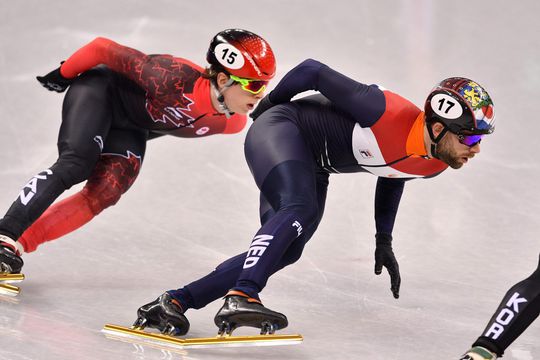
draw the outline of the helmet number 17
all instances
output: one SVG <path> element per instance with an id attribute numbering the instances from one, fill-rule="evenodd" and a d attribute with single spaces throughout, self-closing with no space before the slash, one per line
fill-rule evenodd
<path id="1" fill-rule="evenodd" d="M 438 101 L 439 105 L 438 110 L 441 111 L 445 103 L 445 101 L 448 105 L 447 109 L 444 111 L 447 115 L 450 110 L 455 104 L 455 103 L 446 99 L 442 98 Z"/>
<path id="2" fill-rule="evenodd" d="M 463 114 L 463 110 L 461 106 L 455 106 L 457 101 L 450 96 L 444 93 L 440 93 L 433 96 L 430 101 L 431 107 L 436 114 L 441 117 L 447 119 L 457 119 Z"/>

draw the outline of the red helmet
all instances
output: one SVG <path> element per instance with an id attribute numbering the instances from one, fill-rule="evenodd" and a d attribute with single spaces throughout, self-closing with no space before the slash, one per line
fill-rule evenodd
<path id="1" fill-rule="evenodd" d="M 253 79 L 268 81 L 274 77 L 276 68 L 276 63 L 273 51 L 268 43 L 261 37 L 247 30 L 235 29 L 230 29 L 219 32 L 212 40 L 207 53 L 207 61 L 219 70 L 223 69 L 228 73 L 242 78 Z"/>

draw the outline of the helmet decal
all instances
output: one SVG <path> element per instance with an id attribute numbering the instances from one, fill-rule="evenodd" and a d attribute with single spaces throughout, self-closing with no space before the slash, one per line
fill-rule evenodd
<path id="1" fill-rule="evenodd" d="M 215 51 L 215 55 L 218 62 L 222 65 L 227 68 L 234 69 L 241 69 L 244 65 L 244 56 L 242 56 L 242 52 L 235 47 L 231 44 L 227 43 L 221 43 L 216 46 Z"/>
<path id="2" fill-rule="evenodd" d="M 245 52 L 247 53 L 244 54 L 247 59 L 250 63 L 253 68 L 256 72 L 259 77 L 264 75 L 263 74 L 257 65 L 249 53 Z"/>
<path id="3" fill-rule="evenodd" d="M 433 111 L 439 116 L 443 118 L 452 119 L 456 119 L 460 117 L 463 113 L 463 108 L 456 102 L 454 98 L 447 94 L 443 93 L 440 93 L 433 96 L 430 101 Z"/>
<path id="4" fill-rule="evenodd" d="M 470 82 L 463 87 L 463 96 L 472 107 L 476 123 L 478 129 L 487 129 L 491 126 L 493 126 L 493 104 L 491 99 L 484 89 L 474 81 L 468 81 Z"/>
<path id="5" fill-rule="evenodd" d="M 472 81 L 470 81 L 464 86 L 463 86 L 459 92 L 470 104 L 473 109 L 476 109 L 482 100 L 481 97 L 483 91 L 481 91 L 479 85 Z"/>

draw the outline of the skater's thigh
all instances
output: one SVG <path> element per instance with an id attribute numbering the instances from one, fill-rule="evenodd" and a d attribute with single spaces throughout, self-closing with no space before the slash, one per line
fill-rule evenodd
<path id="1" fill-rule="evenodd" d="M 100 198 L 106 198 L 111 200 L 106 204 L 109 206 L 119 200 L 120 196 L 130 188 L 139 174 L 146 147 L 146 133 L 142 131 L 137 131 L 112 129 L 104 146 L 102 154 L 87 182 L 85 190 L 89 196 Z"/>
<path id="2" fill-rule="evenodd" d="M 114 97 L 111 91 L 111 82 L 109 70 L 103 69 L 94 69 L 81 75 L 69 88 L 64 99 L 62 115 L 62 122 L 59 133 L 58 142 L 59 151 L 62 156 L 72 154 L 79 157 L 96 156 L 96 147 L 106 140 L 113 118 L 113 105 Z"/>
<path id="3" fill-rule="evenodd" d="M 264 113 L 249 130 L 245 144 L 245 156 L 256 183 L 262 193 L 260 213 L 262 222 L 269 215 L 268 203 L 274 211 L 293 204 L 297 204 L 301 206 L 317 205 L 316 184 L 316 165 L 311 152 L 297 126 L 290 118 L 295 115 L 287 108 L 282 108 L 278 106 Z"/>
<path id="4" fill-rule="evenodd" d="M 245 146 L 245 156 L 249 167 L 257 184 L 260 188 L 270 172 L 277 166 L 286 162 L 298 162 L 303 163 L 310 168 L 314 168 L 314 159 L 299 129 L 293 120 L 297 116 L 292 108 L 282 106 L 277 106 L 267 111 L 257 119 L 250 128 L 246 137 Z"/>
<path id="5" fill-rule="evenodd" d="M 115 154 L 123 156 L 134 156 L 138 158 L 142 161 L 144 157 L 146 149 L 146 144 L 148 135 L 148 131 L 143 129 L 127 129 L 111 128 L 111 129 L 107 138 L 103 145 L 103 154 Z"/>

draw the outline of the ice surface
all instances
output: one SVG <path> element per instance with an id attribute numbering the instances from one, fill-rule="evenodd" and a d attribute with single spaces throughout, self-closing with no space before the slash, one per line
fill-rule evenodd
<path id="1" fill-rule="evenodd" d="M 360 81 L 381 84 L 420 105 L 436 81 L 449 76 L 469 76 L 486 87 L 495 101 L 497 130 L 482 142 L 482 152 L 459 172 L 450 170 L 433 180 L 417 180 L 407 183 L 393 237 L 403 280 L 400 300 L 392 298 L 388 276 L 373 275 L 374 228 L 373 205 L 375 177 L 365 174 L 331 176 L 326 216 L 300 261 L 272 278 L 262 295 L 266 305 L 287 315 L 291 326 L 285 333 L 300 333 L 306 338 L 302 346 L 206 349 L 166 352 L 107 339 L 100 331 L 105 323 L 132 324 L 137 307 L 212 270 L 220 261 L 245 250 L 258 227 L 258 192 L 243 158 L 243 133 L 235 136 L 215 136 L 197 140 L 165 137 L 150 142 L 139 179 L 116 206 L 107 210 L 83 228 L 26 256 L 21 296 L 0 301 L 0 359 L 274 359 L 456 359 L 478 337 L 508 288 L 534 271 L 540 249 L 538 214 L 540 210 L 538 146 L 538 88 L 540 84 L 538 1 L 433 1 L 427 0 L 393 1 L 207 1 L 46 1 L 30 0 L 0 3 L 0 215 L 5 212 L 29 177 L 53 164 L 63 96 L 45 91 L 33 78 L 54 69 L 60 61 L 96 36 L 104 36 L 147 53 L 172 53 L 203 65 L 209 40 L 218 31 L 235 26 L 249 29 L 267 38 L 278 57 L 278 79 L 303 59 L 313 57 Z M 537 321 L 507 352 L 505 360 L 540 359 L 540 325 Z M 188 312 L 194 337 L 212 336 L 217 332 L 212 318 L 222 302 L 216 302 L 204 309 Z"/>

